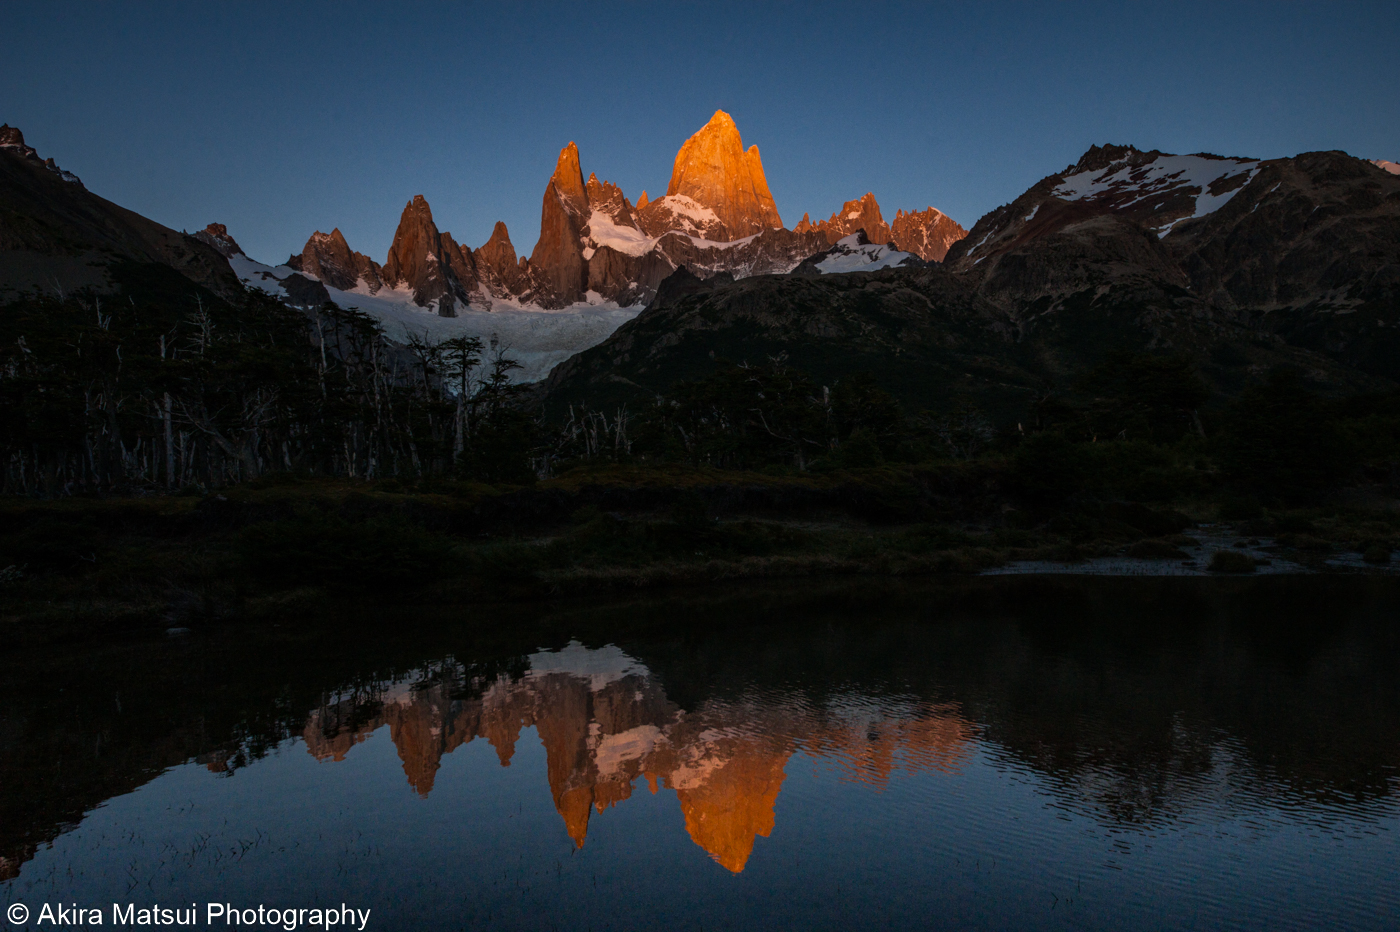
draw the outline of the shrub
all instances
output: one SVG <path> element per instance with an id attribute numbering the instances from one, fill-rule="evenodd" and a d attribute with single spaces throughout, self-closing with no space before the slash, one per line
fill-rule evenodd
<path id="1" fill-rule="evenodd" d="M 1230 410 L 1217 445 L 1224 473 L 1236 486 L 1288 501 L 1314 500 L 1345 472 L 1349 459 L 1347 445 L 1322 399 L 1310 390 L 1299 375 L 1286 372 L 1275 372 L 1266 384 L 1246 391 Z"/>
<path id="2" fill-rule="evenodd" d="M 1011 479 L 1014 487 L 1023 497 L 1033 502 L 1045 504 L 1059 501 L 1097 486 L 1096 462 L 1084 444 L 1076 444 L 1057 432 L 1043 432 L 1031 436 L 1017 448 L 1012 461 Z"/>
<path id="3" fill-rule="evenodd" d="M 1365 547 L 1361 558 L 1367 563 L 1380 565 L 1387 564 L 1391 561 L 1391 548 L 1388 543 L 1378 542 Z"/>
<path id="4" fill-rule="evenodd" d="M 1224 550 L 1215 552 L 1207 568 L 1212 572 L 1223 573 L 1253 573 L 1256 568 L 1256 561 L 1248 555 L 1238 551 L 1228 550 Z"/>

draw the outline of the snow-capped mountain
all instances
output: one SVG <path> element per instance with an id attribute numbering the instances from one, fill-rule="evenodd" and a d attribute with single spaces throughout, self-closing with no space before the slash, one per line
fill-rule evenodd
<path id="1" fill-rule="evenodd" d="M 562 148 L 542 199 L 540 237 L 527 259 L 518 256 L 505 224 L 497 224 L 488 243 L 475 250 L 457 243 L 448 232 L 438 232 L 425 199 L 416 196 L 406 207 L 384 267 L 350 248 L 339 233 L 314 233 L 300 255 L 291 257 L 286 266 L 337 290 L 375 295 L 380 287 L 407 287 L 414 305 L 443 317 L 505 305 L 553 310 L 607 303 L 631 307 L 648 301 L 661 281 L 682 265 L 703 277 L 724 272 L 736 277 L 785 272 L 862 228 L 874 243 L 889 243 L 893 234 L 872 194 L 846 204 L 839 218 L 813 225 L 807 218 L 793 230 L 786 229 L 769 190 L 757 145 L 745 146 L 730 114 L 719 111 L 678 150 L 666 195 L 651 201 L 644 191 L 635 206 L 617 185 L 583 173 L 579 150 L 573 142 Z M 964 230 L 939 211 L 899 212 L 895 226 L 911 246 L 904 250 L 937 261 Z"/>
<path id="2" fill-rule="evenodd" d="M 1097 215 L 1113 215 L 1147 228 L 1163 239 L 1180 224 L 1206 215 L 1224 206 L 1255 177 L 1261 163 L 1257 160 L 1206 155 L 1171 155 L 1155 150 L 1144 152 L 1129 146 L 1092 146 L 1076 164 L 1041 181 L 1012 203 L 981 218 L 961 246 L 954 248 L 959 262 L 976 264 L 1003 250 Z"/>

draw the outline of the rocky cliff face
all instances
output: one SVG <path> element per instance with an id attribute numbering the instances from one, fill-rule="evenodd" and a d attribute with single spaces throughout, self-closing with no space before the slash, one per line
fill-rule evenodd
<path id="1" fill-rule="evenodd" d="M 478 270 L 484 283 L 495 293 L 511 295 L 521 294 L 525 289 L 529 263 L 517 256 L 505 224 L 498 220 L 488 241 L 474 254 Z"/>
<path id="2" fill-rule="evenodd" d="M 893 241 L 898 249 L 915 254 L 925 261 L 942 262 L 952 245 L 968 235 L 968 231 L 955 221 L 933 207 L 928 207 L 924 210 L 906 212 L 900 208 L 890 226 Z"/>
<path id="3" fill-rule="evenodd" d="M 765 178 L 757 145 L 744 150 L 739 132 L 731 116 L 723 111 L 717 111 L 708 123 L 683 144 L 676 157 L 666 197 L 680 195 L 713 212 L 724 226 L 724 241 L 745 237 L 770 228 L 779 228 L 783 225 Z"/>
<path id="4" fill-rule="evenodd" d="M 540 237 L 530 257 L 529 264 L 542 290 L 546 305 L 566 304 L 581 299 L 586 286 L 587 274 L 583 252 L 582 235 L 590 217 L 577 146 L 571 141 L 560 153 L 555 170 L 547 185 L 542 204 Z"/>
<path id="5" fill-rule="evenodd" d="M 193 234 L 195 238 L 211 246 L 227 258 L 243 254 L 243 250 L 228 232 L 225 224 L 211 223 L 204 229 Z"/>
<path id="6" fill-rule="evenodd" d="M 827 220 L 813 224 L 805 213 L 795 232 L 818 231 L 833 245 L 862 229 L 871 243 L 881 245 L 893 242 L 898 250 L 911 253 L 926 261 L 942 261 L 951 245 L 967 235 L 967 231 L 946 215 L 930 206 L 921 212 L 898 210 L 893 224 L 887 224 L 882 216 L 879 205 L 871 192 L 859 199 L 845 202 L 840 210 Z"/>
<path id="7" fill-rule="evenodd" d="M 288 261 L 289 265 L 329 286 L 344 291 L 351 291 L 361 286 L 370 294 L 375 294 L 383 284 L 380 266 L 368 257 L 351 249 L 340 230 L 336 228 L 329 234 L 317 231 L 309 238 L 301 254 Z"/>
<path id="8" fill-rule="evenodd" d="M 891 241 L 891 230 L 882 217 L 879 205 L 871 192 L 859 199 L 845 202 L 840 211 L 835 213 L 827 220 L 813 224 L 804 213 L 803 221 L 794 228 L 798 233 L 813 230 L 821 232 L 830 245 L 863 229 L 870 243 L 883 244 Z"/>
<path id="9" fill-rule="evenodd" d="M 334 285 L 363 280 L 372 293 L 379 279 L 392 286 L 408 284 L 420 306 L 437 305 L 447 313 L 470 302 L 489 308 L 492 298 L 508 298 L 553 309 L 586 299 L 614 301 L 625 306 L 648 301 L 660 282 L 682 265 L 706 277 L 723 272 L 735 277 L 786 272 L 860 228 L 876 243 L 886 243 L 894 236 L 872 194 L 848 204 L 829 220 L 814 225 L 805 217 L 795 230 L 785 229 L 768 185 L 757 146 L 746 148 L 730 115 L 718 110 L 709 122 L 683 144 L 676 157 L 667 194 L 652 201 L 644 191 L 634 206 L 619 186 L 583 173 L 579 150 L 572 141 L 560 153 L 541 202 L 541 234 L 528 259 L 519 258 L 503 224 L 498 224 L 487 243 L 476 251 L 455 244 L 448 233 L 437 233 L 426 202 L 417 197 L 405 210 L 392 252 L 382 271 L 331 236 L 317 233 L 289 264 Z M 913 254 L 939 257 L 960 227 L 932 208 L 925 212 L 898 215 Z"/>
<path id="10" fill-rule="evenodd" d="M 415 303 L 421 306 L 435 305 L 440 316 L 456 316 L 457 305 L 467 305 L 479 279 L 471 255 L 456 244 L 449 233 L 440 233 L 433 221 L 430 207 L 422 195 L 417 195 L 405 207 L 382 273 L 383 283 L 389 287 L 407 286 L 412 291 Z"/>

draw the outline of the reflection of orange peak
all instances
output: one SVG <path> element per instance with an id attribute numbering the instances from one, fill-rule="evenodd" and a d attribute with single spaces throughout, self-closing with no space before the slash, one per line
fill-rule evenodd
<path id="1" fill-rule="evenodd" d="M 585 842 L 593 801 L 592 786 L 583 785 L 567 790 L 556 799 L 556 807 L 565 822 L 566 831 L 575 844 L 576 848 L 582 848 Z"/>
<path id="2" fill-rule="evenodd" d="M 500 679 L 476 699 L 454 700 L 452 684 L 389 690 L 328 704 L 310 715 L 303 734 L 309 752 L 319 760 L 337 760 L 376 729 L 387 723 L 410 785 L 423 797 L 431 792 L 443 756 L 477 737 L 488 739 L 506 765 L 523 728 L 534 727 L 545 750 L 548 785 L 568 836 L 580 849 L 585 842 L 593 807 L 601 811 L 630 797 L 637 779 L 645 776 L 654 794 L 660 783 L 676 792 L 690 838 L 726 869 L 737 874 L 745 868 L 757 838 L 771 835 L 786 762 L 798 745 L 813 757 L 831 760 L 851 779 L 882 788 L 894 771 L 954 770 L 965 760 L 973 728 L 955 705 L 902 701 L 834 707 L 823 711 L 777 700 L 755 705 L 706 702 L 682 714 L 644 667 L 615 647 L 594 650 L 572 643 L 567 649 L 531 656 L 531 673 L 520 680 Z"/>
<path id="3" fill-rule="evenodd" d="M 778 753 L 755 748 L 739 750 L 735 756 L 709 775 L 703 784 L 695 788 L 677 790 L 677 796 L 684 814 L 686 827 L 693 841 L 709 853 L 719 864 L 736 874 L 743 870 L 758 836 L 768 837 L 774 826 L 774 805 L 784 779 L 784 768 L 790 752 Z"/>

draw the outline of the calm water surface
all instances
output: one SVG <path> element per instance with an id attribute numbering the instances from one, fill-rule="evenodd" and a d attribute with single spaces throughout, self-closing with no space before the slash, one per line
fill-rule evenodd
<path id="1" fill-rule="evenodd" d="M 0 905 L 55 903 L 111 909 L 111 904 L 206 905 L 370 908 L 369 929 L 1400 929 L 1400 587 L 1393 580 L 1339 578 L 1232 580 L 990 580 L 902 587 L 866 584 L 785 586 L 545 608 L 372 613 L 366 618 L 194 632 L 165 642 L 8 653 L 0 718 Z"/>

